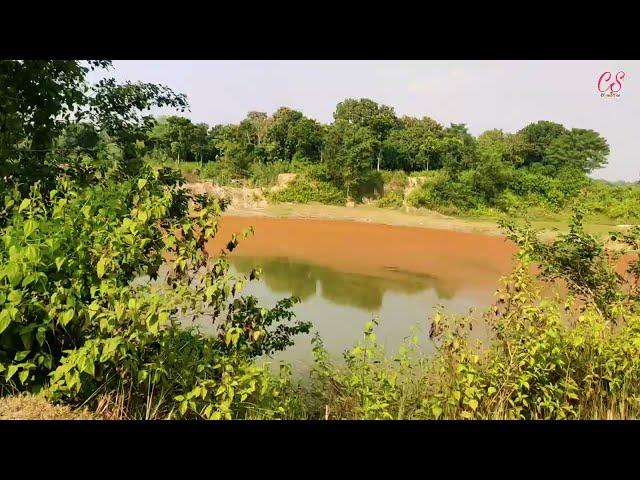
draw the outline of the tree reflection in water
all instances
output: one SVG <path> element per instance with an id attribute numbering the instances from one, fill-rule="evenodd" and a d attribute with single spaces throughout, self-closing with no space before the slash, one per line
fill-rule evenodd
<path id="1" fill-rule="evenodd" d="M 368 311 L 375 311 L 380 309 L 385 292 L 392 292 L 412 294 L 427 290 L 434 289 L 438 297 L 447 300 L 453 298 L 455 290 L 438 279 L 424 274 L 404 272 L 390 267 L 375 274 L 363 274 L 338 271 L 330 268 L 285 258 L 274 258 L 239 256 L 230 256 L 229 260 L 232 266 L 241 273 L 248 274 L 254 267 L 259 266 L 263 269 L 262 281 L 275 293 L 298 296 L 303 301 L 310 299 L 316 294 L 335 304 L 353 307 Z"/>

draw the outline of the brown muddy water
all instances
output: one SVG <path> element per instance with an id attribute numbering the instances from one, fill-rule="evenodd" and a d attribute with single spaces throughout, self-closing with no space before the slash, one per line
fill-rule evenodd
<path id="1" fill-rule="evenodd" d="M 465 314 L 472 309 L 481 310 L 490 305 L 501 277 L 510 271 L 515 247 L 501 237 L 422 228 L 391 226 L 358 222 L 223 216 L 217 238 L 206 246 L 210 254 L 217 255 L 233 235 L 253 226 L 255 233 L 240 242 L 238 246 L 228 257 L 234 272 L 247 274 L 255 267 L 262 267 L 263 274 L 259 281 L 249 282 L 243 293 L 254 295 L 265 305 L 273 306 L 278 299 L 292 295 L 300 297 L 302 302 L 293 307 L 297 317 L 312 322 L 314 331 L 319 332 L 330 354 L 337 358 L 361 338 L 365 323 L 374 318 L 378 319 L 377 339 L 392 353 L 411 332 L 412 327 L 417 327 L 423 338 L 435 309 L 439 307 L 450 313 Z M 276 356 L 275 360 L 287 360 L 299 369 L 306 369 L 312 361 L 310 335 L 300 335 L 294 346 Z"/>

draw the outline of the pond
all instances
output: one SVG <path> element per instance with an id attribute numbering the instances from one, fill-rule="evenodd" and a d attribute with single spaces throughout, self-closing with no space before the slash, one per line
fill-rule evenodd
<path id="1" fill-rule="evenodd" d="M 293 307 L 297 317 L 312 322 L 314 331 L 319 332 L 330 354 L 337 357 L 361 338 L 365 323 L 374 318 L 378 319 L 377 338 L 388 350 L 394 351 L 415 326 L 424 333 L 436 308 L 441 307 L 449 313 L 464 314 L 474 308 L 481 309 L 491 303 L 500 278 L 509 272 L 515 247 L 500 237 L 422 228 L 390 226 L 360 222 L 223 216 L 217 238 L 206 247 L 213 256 L 221 250 L 234 232 L 240 232 L 252 225 L 255 233 L 242 241 L 229 257 L 233 271 L 247 274 L 255 267 L 262 267 L 263 274 L 259 281 L 249 282 L 243 293 L 254 295 L 265 305 L 273 306 L 278 299 L 293 295 L 300 297 L 301 303 Z M 274 358 L 292 362 L 295 368 L 304 370 L 312 361 L 310 335 L 296 337 L 296 344 Z"/>

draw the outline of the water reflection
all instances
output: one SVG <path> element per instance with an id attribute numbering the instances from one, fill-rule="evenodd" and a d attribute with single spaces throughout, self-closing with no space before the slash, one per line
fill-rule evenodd
<path id="1" fill-rule="evenodd" d="M 254 267 L 259 266 L 263 268 L 262 280 L 273 292 L 285 295 L 297 295 L 303 302 L 317 295 L 337 305 L 354 307 L 367 311 L 378 311 L 382 306 L 385 292 L 394 292 L 412 294 L 433 288 L 440 299 L 453 299 L 456 290 L 435 277 L 424 274 L 408 273 L 389 268 L 384 272 L 384 276 L 368 275 L 338 271 L 327 267 L 305 263 L 286 258 L 229 257 L 231 265 L 238 271 L 247 275 Z"/>
<path id="2" fill-rule="evenodd" d="M 337 359 L 361 338 L 365 323 L 376 317 L 379 321 L 377 336 L 379 342 L 391 351 L 395 351 L 416 325 L 422 333 L 421 338 L 426 339 L 430 318 L 436 308 L 440 307 L 453 314 L 465 314 L 475 307 L 489 304 L 494 288 L 488 287 L 482 292 L 459 283 L 448 284 L 446 280 L 423 274 L 403 272 L 396 269 L 384 269 L 366 274 L 342 271 L 309 262 L 279 257 L 238 256 L 232 255 L 229 259 L 233 271 L 247 275 L 255 267 L 261 266 L 264 272 L 259 281 L 249 282 L 243 294 L 255 295 L 265 306 L 273 306 L 281 298 L 292 295 L 300 297 L 302 302 L 294 307 L 297 318 L 312 322 L 314 331 L 320 334 L 329 353 Z M 298 371 L 304 371 L 312 362 L 311 335 L 302 335 L 297 338 L 294 346 L 276 356 L 274 360 L 285 360 L 293 363 Z M 431 351 L 432 346 L 427 342 L 424 347 Z"/>

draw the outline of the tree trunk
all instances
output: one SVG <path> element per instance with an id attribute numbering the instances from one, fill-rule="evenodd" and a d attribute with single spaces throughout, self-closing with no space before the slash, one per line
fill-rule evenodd
<path id="1" fill-rule="evenodd" d="M 379 151 L 377 161 L 377 171 L 380 171 L 381 156 L 381 151 Z"/>

